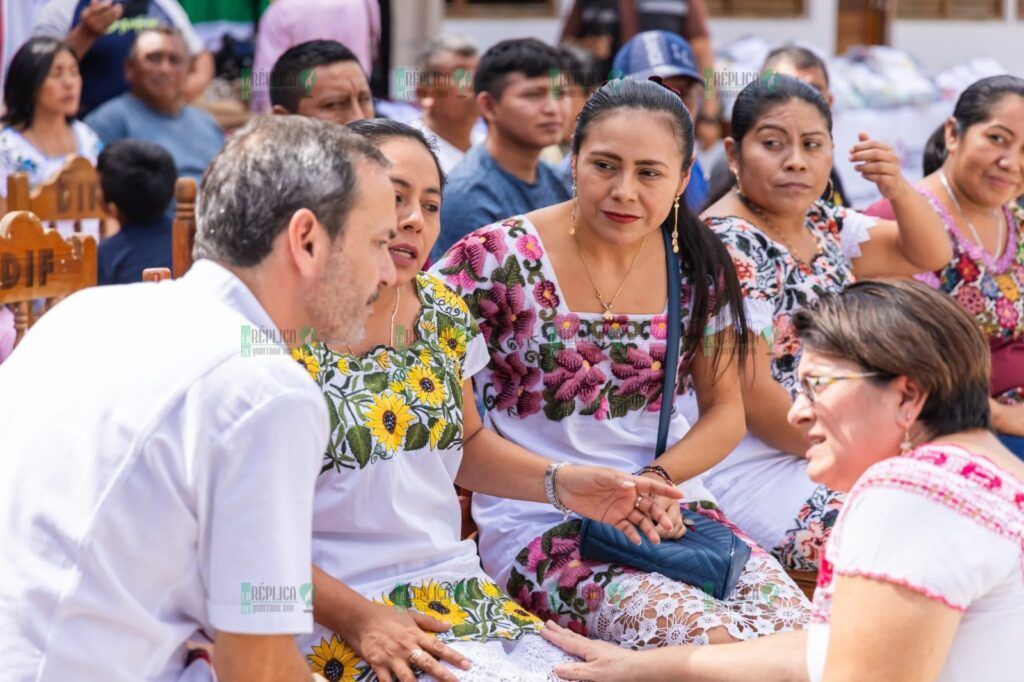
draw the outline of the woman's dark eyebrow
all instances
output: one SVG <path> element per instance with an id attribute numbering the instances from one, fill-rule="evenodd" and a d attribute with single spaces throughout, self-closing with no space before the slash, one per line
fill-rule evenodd
<path id="1" fill-rule="evenodd" d="M 592 150 L 589 155 L 596 155 L 603 156 L 618 162 L 622 162 L 622 157 L 612 152 L 604 150 Z M 648 159 L 642 159 L 635 162 L 638 165 L 659 166 L 668 167 L 668 164 L 658 160 Z"/>
<path id="2" fill-rule="evenodd" d="M 400 177 L 391 177 L 390 179 L 392 183 L 398 185 L 404 189 L 409 190 L 413 187 L 408 181 Z M 442 195 L 440 189 L 435 187 L 428 187 L 423 191 L 426 193 L 433 193 L 438 195 Z"/>

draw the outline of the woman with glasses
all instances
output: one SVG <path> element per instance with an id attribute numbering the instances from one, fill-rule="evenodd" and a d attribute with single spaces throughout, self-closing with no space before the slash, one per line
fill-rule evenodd
<path id="1" fill-rule="evenodd" d="M 807 629 L 722 647 L 671 647 L 636 654 L 582 638 L 551 623 L 542 636 L 587 661 L 555 668 L 562 677 L 596 682 L 663 679 L 738 680 L 1017 680 L 1024 668 L 1024 465 L 990 431 L 988 345 L 972 318 L 951 298 L 916 282 L 862 282 L 795 314 L 792 321 L 803 348 L 798 375 L 800 390 L 787 418 L 807 442 L 808 475 L 816 482 L 849 493 L 823 554 L 811 623 Z"/>
<path id="2" fill-rule="evenodd" d="M 706 210 L 704 220 L 727 246 L 739 276 L 751 331 L 758 335 L 745 374 L 743 394 L 748 435 L 704 480 L 730 518 L 791 570 L 817 571 L 821 551 L 843 500 L 838 492 L 807 479 L 806 442 L 785 420 L 795 388 L 799 346 L 792 324 L 793 313 L 826 293 L 841 291 L 858 277 L 912 275 L 946 263 L 952 252 L 937 215 L 901 174 L 898 157 L 890 147 L 861 134 L 861 141 L 850 150 L 850 158 L 859 172 L 893 202 L 898 222 L 877 220 L 819 200 L 828 185 L 833 156 L 830 108 L 816 89 L 793 77 L 779 75 L 749 84 L 738 97 L 733 110 L 731 137 L 725 143 L 735 186 Z"/>

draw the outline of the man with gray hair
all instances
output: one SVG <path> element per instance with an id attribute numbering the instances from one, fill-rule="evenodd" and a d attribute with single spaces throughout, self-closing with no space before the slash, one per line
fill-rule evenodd
<path id="1" fill-rule="evenodd" d="M 471 146 L 482 143 L 486 136 L 486 128 L 481 119 L 473 88 L 473 75 L 479 61 L 478 47 L 471 38 L 459 36 L 442 36 L 432 40 L 417 59 L 416 86 L 416 98 L 422 110 L 421 116 L 410 123 L 437 140 L 439 160 L 443 171 L 446 175 L 459 163 Z"/>
<path id="2" fill-rule="evenodd" d="M 201 185 L 195 253 L 200 258 L 179 281 L 90 288 L 73 295 L 43 316 L 0 369 L 0 432 L 3 444 L 0 471 L 0 648 L 5 679 L 102 681 L 214 679 L 206 658 L 189 653 L 187 642 L 209 637 L 215 645 L 212 666 L 221 682 L 310 680 L 310 672 L 292 637 L 312 630 L 311 525 L 314 485 L 328 437 L 329 420 L 321 392 L 289 351 L 311 340 L 358 343 L 376 291 L 396 276 L 386 247 L 397 222 L 387 162 L 370 142 L 338 125 L 295 116 L 261 117 L 233 137 L 207 170 Z"/>

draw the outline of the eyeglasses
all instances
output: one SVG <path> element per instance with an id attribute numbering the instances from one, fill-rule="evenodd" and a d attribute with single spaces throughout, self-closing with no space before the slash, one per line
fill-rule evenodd
<path id="1" fill-rule="evenodd" d="M 797 395 L 802 395 L 806 397 L 811 405 L 815 404 L 816 397 L 827 387 L 835 383 L 842 381 L 890 375 L 883 372 L 865 372 L 832 376 L 827 376 L 807 375 L 800 380 L 799 385 L 796 390 Z"/>

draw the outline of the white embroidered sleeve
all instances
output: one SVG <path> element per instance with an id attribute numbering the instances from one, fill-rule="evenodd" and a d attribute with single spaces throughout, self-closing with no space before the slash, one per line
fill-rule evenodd
<path id="1" fill-rule="evenodd" d="M 834 533 L 834 570 L 837 575 L 866 577 L 900 585 L 961 611 L 1002 581 L 1014 570 L 1020 570 L 1018 561 L 1019 549 L 1009 540 L 945 505 L 913 492 L 882 488 L 870 488 L 848 500 L 841 524 Z"/>

